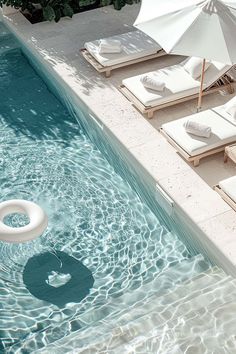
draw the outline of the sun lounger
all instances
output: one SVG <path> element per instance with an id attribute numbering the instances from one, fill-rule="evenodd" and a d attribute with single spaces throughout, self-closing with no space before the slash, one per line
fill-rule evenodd
<path id="1" fill-rule="evenodd" d="M 120 53 L 104 54 L 100 54 L 99 51 L 100 40 L 97 40 L 90 42 L 85 43 L 85 48 L 81 48 L 81 52 L 85 59 L 100 73 L 105 73 L 106 77 L 110 76 L 112 70 L 126 66 L 162 56 L 162 55 L 166 55 L 165 51 L 153 40 L 141 31 L 134 31 L 126 33 L 107 38 L 107 40 L 117 40 L 121 42 L 122 50 Z"/>
<path id="2" fill-rule="evenodd" d="M 163 124 L 160 131 L 166 138 L 187 161 L 193 162 L 194 166 L 198 166 L 201 158 L 223 151 L 226 146 L 236 141 L 236 121 L 232 118 L 230 114 L 226 112 L 224 106 L 220 106 L 213 109 L 209 109 L 168 123 Z M 188 120 L 193 120 L 210 127 L 212 132 L 210 138 L 205 138 L 193 135 L 186 132 L 184 125 Z"/>
<path id="3" fill-rule="evenodd" d="M 200 85 L 200 78 L 194 79 L 184 68 L 185 60 L 179 64 L 154 71 L 147 74 L 148 75 L 156 75 L 160 81 L 165 82 L 165 89 L 161 92 L 160 92 L 145 88 L 140 80 L 143 75 L 134 76 L 123 80 L 120 90 L 132 103 L 141 113 L 146 113 L 151 119 L 155 111 L 182 102 L 198 97 Z M 205 74 L 203 95 L 209 94 L 224 88 L 224 89 L 228 88 L 233 93 L 232 84 L 232 79 L 226 75 L 231 68 L 231 66 L 216 62 L 212 62 Z"/>
<path id="4" fill-rule="evenodd" d="M 222 181 L 216 186 L 214 188 L 227 203 L 236 211 L 236 176 L 233 176 Z"/>

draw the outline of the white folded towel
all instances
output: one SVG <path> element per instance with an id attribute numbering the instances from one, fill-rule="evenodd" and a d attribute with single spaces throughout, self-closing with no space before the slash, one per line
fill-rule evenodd
<path id="1" fill-rule="evenodd" d="M 99 53 L 103 54 L 116 53 L 120 53 L 122 50 L 122 46 L 120 41 L 118 40 L 105 39 L 101 39 L 100 41 L 99 48 Z"/>
<path id="2" fill-rule="evenodd" d="M 211 134 L 211 127 L 200 123 L 195 121 L 189 120 L 188 120 L 184 123 L 184 127 L 186 131 L 186 132 L 197 136 L 209 138 Z"/>
<path id="3" fill-rule="evenodd" d="M 144 87 L 157 91 L 163 91 L 165 87 L 165 82 L 164 82 L 153 76 L 149 75 L 145 75 L 141 77 L 140 80 Z"/>

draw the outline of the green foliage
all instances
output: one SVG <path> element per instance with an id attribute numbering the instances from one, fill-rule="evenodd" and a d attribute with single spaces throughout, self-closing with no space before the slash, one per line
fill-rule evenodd
<path id="1" fill-rule="evenodd" d="M 64 16 L 72 17 L 74 12 L 71 6 L 70 5 L 70 0 L 36 0 L 36 3 L 40 4 L 42 8 L 43 14 L 43 18 L 48 21 L 52 21 L 53 20 L 57 23 L 63 15 Z M 35 0 L 32 1 L 35 3 Z"/>
<path id="2" fill-rule="evenodd" d="M 13 7 L 27 13 L 27 17 L 30 19 L 35 13 L 37 11 L 43 14 L 39 17 L 39 21 L 43 20 L 52 21 L 58 22 L 62 16 L 72 17 L 75 12 L 79 12 L 90 8 L 94 8 L 102 6 L 113 5 L 116 10 L 119 10 L 127 4 L 131 5 L 131 4 L 140 2 L 140 0 L 0 0 L 0 6 L 4 5 Z"/>
<path id="3" fill-rule="evenodd" d="M 113 4 L 114 8 L 117 10 L 121 10 L 126 4 L 131 5 L 135 3 L 137 3 L 141 1 L 139 0 L 101 0 L 101 6 L 105 6 Z"/>
<path id="4" fill-rule="evenodd" d="M 46 20 L 51 21 L 55 19 L 56 15 L 54 8 L 49 5 L 47 5 L 47 6 L 43 8 L 43 16 Z"/>
<path id="5" fill-rule="evenodd" d="M 0 6 L 2 7 L 3 4 L 7 6 L 11 6 L 24 12 L 26 12 L 30 15 L 28 17 L 32 16 L 36 11 L 40 7 L 43 14 L 43 19 L 49 21 L 56 20 L 54 21 L 58 22 L 62 16 L 72 17 L 74 12 L 72 7 L 70 5 L 70 0 L 31 0 L 33 1 L 27 0 L 0 0 Z"/>
<path id="6" fill-rule="evenodd" d="M 135 0 L 134 1 L 132 0 L 113 0 L 113 2 L 112 2 L 114 6 L 115 9 L 117 10 L 121 10 L 121 8 L 125 6 L 127 4 L 131 5 L 132 4 L 135 2 L 137 3 L 139 1 Z"/>

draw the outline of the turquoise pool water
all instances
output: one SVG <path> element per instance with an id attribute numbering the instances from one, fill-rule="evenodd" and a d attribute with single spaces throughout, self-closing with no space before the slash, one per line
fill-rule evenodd
<path id="1" fill-rule="evenodd" d="M 2 353 L 33 353 L 55 341 L 75 332 L 80 333 L 104 319 L 115 318 L 123 311 L 127 311 L 138 299 L 147 297 L 156 289 L 148 284 L 152 284 L 153 280 L 166 272 L 170 275 L 159 284 L 160 290 L 173 287 L 184 279 L 189 278 L 207 269 L 208 265 L 202 258 L 192 254 L 178 236 L 171 232 L 163 222 L 159 220 L 134 192 L 126 181 L 121 178 L 88 138 L 75 118 L 71 116 L 30 65 L 19 49 L 19 45 L 1 24 L 0 31 L 0 92 L 1 96 L 0 111 L 0 192 L 1 200 L 20 198 L 37 202 L 46 212 L 49 219 L 48 229 L 40 238 L 25 244 L 14 244 L 0 243 L 0 349 Z M 16 215 L 8 218 L 7 223 L 13 226 L 20 225 L 28 221 Z"/>

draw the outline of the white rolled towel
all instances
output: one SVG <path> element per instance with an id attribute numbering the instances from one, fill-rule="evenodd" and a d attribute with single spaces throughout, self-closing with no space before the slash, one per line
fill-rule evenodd
<path id="1" fill-rule="evenodd" d="M 116 53 L 120 53 L 122 50 L 122 46 L 120 41 L 118 40 L 106 39 L 102 39 L 100 40 L 99 49 L 99 53 L 103 54 Z"/>
<path id="2" fill-rule="evenodd" d="M 145 75 L 141 77 L 140 80 L 144 87 L 157 91 L 163 91 L 165 87 L 165 82 L 164 82 L 153 76 L 149 75 Z"/>
<path id="3" fill-rule="evenodd" d="M 209 138 L 211 134 L 211 127 L 200 123 L 192 120 L 186 120 L 188 121 L 184 122 L 184 127 L 187 133 L 188 133 L 201 137 Z"/>

